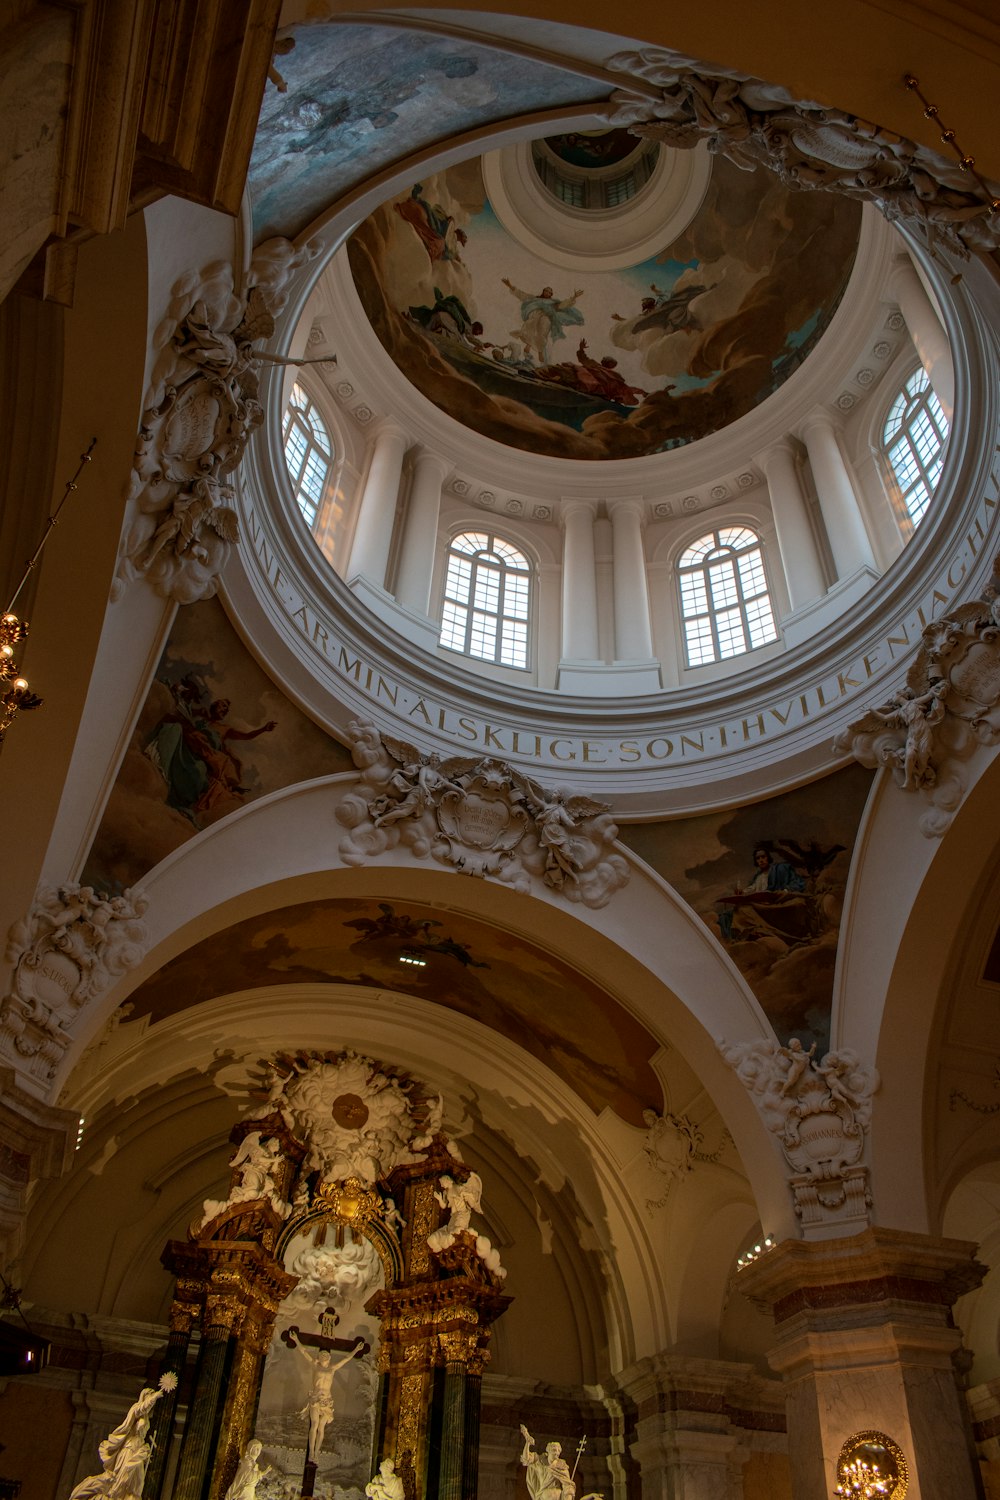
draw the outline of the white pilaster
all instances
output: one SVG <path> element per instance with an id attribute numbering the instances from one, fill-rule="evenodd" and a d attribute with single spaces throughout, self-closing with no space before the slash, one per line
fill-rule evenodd
<path id="1" fill-rule="evenodd" d="M 887 294 L 895 299 L 905 320 L 913 344 L 947 418 L 951 423 L 954 406 L 954 367 L 947 335 L 917 271 L 908 255 L 894 263 L 887 286 Z"/>
<path id="2" fill-rule="evenodd" d="M 786 438 L 774 443 L 757 456 L 766 478 L 782 562 L 792 610 L 796 610 L 825 594 L 826 586 L 795 459 L 795 448 Z"/>
<path id="3" fill-rule="evenodd" d="M 817 411 L 807 418 L 800 430 L 808 455 L 838 577 L 845 580 L 863 568 L 871 570 L 873 577 L 877 576 L 874 555 L 859 505 L 853 478 L 841 448 L 833 420 L 825 411 Z"/>
<path id="4" fill-rule="evenodd" d="M 613 558 L 615 661 L 650 661 L 653 655 L 648 586 L 642 532 L 643 506 L 639 499 L 625 498 L 612 502 L 609 507 L 613 530 Z"/>
<path id="5" fill-rule="evenodd" d="M 351 583 L 360 576 L 383 590 L 399 493 L 402 466 L 408 443 L 407 434 L 393 422 L 385 422 L 374 433 L 371 456 L 352 546 L 348 576 Z"/>
<path id="6" fill-rule="evenodd" d="M 561 513 L 564 531 L 562 597 L 562 627 L 561 656 L 563 661 L 597 663 L 599 650 L 597 590 L 594 536 L 595 502 L 583 499 L 571 499 L 563 502 Z"/>
<path id="7" fill-rule="evenodd" d="M 428 616 L 438 529 L 442 483 L 450 467 L 449 461 L 431 450 L 422 449 L 415 458 L 397 579 L 396 598 L 398 604 L 420 615 Z"/>

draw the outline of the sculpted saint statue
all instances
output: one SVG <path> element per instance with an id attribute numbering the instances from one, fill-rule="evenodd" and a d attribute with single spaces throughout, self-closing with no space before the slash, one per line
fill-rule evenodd
<path id="1" fill-rule="evenodd" d="M 253 1439 L 247 1444 L 233 1480 L 225 1493 L 224 1500 L 256 1500 L 258 1482 L 271 1470 L 269 1465 L 261 1467 L 258 1462 L 263 1446 L 259 1440 Z"/>
<path id="2" fill-rule="evenodd" d="M 145 1388 L 122 1421 L 99 1446 L 99 1455 L 102 1465 L 102 1473 L 84 1478 L 72 1491 L 70 1500 L 140 1500 L 147 1466 L 152 1448 L 147 1440 L 150 1413 L 154 1404 L 162 1395 L 164 1389 Z"/>
<path id="3" fill-rule="evenodd" d="M 402 1479 L 395 1471 L 394 1459 L 385 1457 L 380 1464 L 378 1472 L 366 1486 L 364 1491 L 370 1500 L 404 1500 L 404 1487 Z"/>

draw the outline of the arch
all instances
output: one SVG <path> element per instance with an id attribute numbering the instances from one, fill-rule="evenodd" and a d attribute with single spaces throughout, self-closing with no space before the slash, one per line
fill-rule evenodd
<path id="1" fill-rule="evenodd" d="M 718 1052 L 717 1042 L 769 1037 L 770 1027 L 742 977 L 707 928 L 661 879 L 623 846 L 619 851 L 631 867 L 630 887 L 600 912 L 570 905 L 539 882 L 530 896 L 493 882 L 470 880 L 438 870 L 398 847 L 386 862 L 358 868 L 340 863 L 334 810 L 351 778 L 343 776 L 308 782 L 260 800 L 226 818 L 164 860 L 146 881 L 151 944 L 144 962 L 96 1003 L 53 1086 L 56 1093 L 86 1041 L 142 980 L 197 941 L 228 926 L 234 918 L 252 916 L 295 901 L 344 893 L 436 903 L 451 912 L 465 912 L 517 931 L 594 979 L 647 1026 L 653 1036 L 676 1047 L 703 1083 L 740 1148 L 766 1232 L 789 1232 L 795 1225 L 779 1152 L 745 1090 Z M 205 908 L 204 891 L 214 892 L 214 904 Z"/>

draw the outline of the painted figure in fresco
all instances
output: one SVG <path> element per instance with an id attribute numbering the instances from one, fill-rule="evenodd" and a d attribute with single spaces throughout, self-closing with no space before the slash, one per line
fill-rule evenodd
<path id="1" fill-rule="evenodd" d="M 477 349 L 493 347 L 481 340 L 483 325 L 474 319 L 460 298 L 453 294 L 445 294 L 435 285 L 433 305 L 410 305 L 406 315 L 410 321 L 417 323 L 432 335 L 454 339 Z"/>
<path id="2" fill-rule="evenodd" d="M 649 394 L 644 389 L 630 386 L 617 370 L 617 360 L 610 356 L 604 356 L 598 362 L 587 353 L 587 340 L 581 339 L 577 353 L 577 359 L 581 368 L 578 378 L 581 389 L 622 405 L 635 405 Z"/>
<path id="3" fill-rule="evenodd" d="M 432 264 L 438 261 L 452 261 L 461 265 L 460 253 L 448 244 L 448 236 L 454 222 L 453 216 L 445 214 L 443 208 L 437 204 L 431 205 L 423 195 L 423 183 L 413 185 L 409 199 L 395 203 L 393 207 L 399 216 L 414 229 L 422 243 Z M 467 243 L 467 236 L 461 228 L 455 228 L 454 237 L 462 247 Z"/>
<path id="4" fill-rule="evenodd" d="M 392 1458 L 385 1458 L 380 1464 L 378 1472 L 364 1488 L 369 1500 L 404 1500 L 404 1487 L 402 1479 L 395 1471 L 395 1465 Z"/>
<path id="5" fill-rule="evenodd" d="M 259 1440 L 253 1439 L 247 1444 L 233 1480 L 225 1493 L 224 1500 L 256 1500 L 258 1482 L 271 1471 L 269 1464 L 261 1467 L 258 1462 L 263 1446 Z"/>
<path id="6" fill-rule="evenodd" d="M 552 286 L 544 286 L 538 295 L 518 289 L 508 278 L 502 277 L 502 282 L 521 303 L 520 311 L 522 322 L 520 329 L 510 331 L 512 337 L 518 339 L 537 359 L 540 364 L 547 363 L 549 343 L 565 338 L 566 326 L 583 324 L 584 316 L 574 304 L 583 293 L 583 289 L 576 289 L 568 299 L 556 299 Z"/>
<path id="7" fill-rule="evenodd" d="M 804 880 L 790 864 L 784 861 L 774 861 L 770 846 L 760 843 L 753 851 L 755 871 L 747 885 L 736 890 L 735 897 L 750 897 L 781 893 L 789 897 L 805 890 Z M 763 918 L 753 902 L 741 902 L 729 897 L 719 914 L 719 925 L 722 936 L 727 942 L 743 935 L 756 934 L 762 927 L 770 928 L 773 924 Z M 748 920 L 742 909 L 745 905 L 752 913 Z"/>
<path id="8" fill-rule="evenodd" d="M 317 1464 L 327 1426 L 334 1416 L 333 1381 L 335 1373 L 364 1349 L 364 1340 L 360 1336 L 356 1341 L 354 1348 L 338 1360 L 334 1361 L 329 1349 L 321 1349 L 315 1356 L 301 1344 L 294 1345 L 313 1368 L 312 1382 L 307 1404 L 298 1415 L 308 1418 L 307 1461 Z"/>
<path id="9" fill-rule="evenodd" d="M 205 706 L 202 693 L 190 678 L 170 686 L 176 708 L 161 719 L 145 746 L 144 753 L 163 776 L 167 784 L 167 804 L 191 819 L 198 826 L 199 816 L 210 811 L 227 798 L 240 798 L 245 792 L 242 764 L 230 747 L 235 741 L 251 741 L 276 729 L 277 721 L 271 720 L 256 729 L 241 730 L 227 722 L 231 707 L 230 699 L 217 699 Z"/>

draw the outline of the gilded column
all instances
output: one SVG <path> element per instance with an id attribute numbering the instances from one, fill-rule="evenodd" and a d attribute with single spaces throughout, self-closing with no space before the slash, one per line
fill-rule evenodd
<path id="1" fill-rule="evenodd" d="M 226 1396 L 220 1424 L 219 1438 L 214 1458 L 208 1500 L 219 1500 L 234 1478 L 242 1450 L 253 1434 L 259 1397 L 262 1366 L 269 1345 L 275 1317 L 275 1309 L 264 1309 L 257 1305 L 247 1312 L 234 1349 L 226 1385 Z"/>
<path id="2" fill-rule="evenodd" d="M 858 501 L 853 478 L 840 446 L 834 422 L 827 413 L 819 410 L 807 418 L 800 431 L 806 447 L 838 577 L 845 580 L 863 567 L 875 568 L 874 556 Z"/>
<path id="3" fill-rule="evenodd" d="M 408 442 L 407 434 L 393 423 L 387 422 L 380 426 L 375 434 L 367 476 L 360 503 L 347 576 L 350 581 L 360 576 L 384 590 L 386 573 L 398 501 L 403 462 Z"/>
<path id="4" fill-rule="evenodd" d="M 400 556 L 395 597 L 398 604 L 426 617 L 430 610 L 430 596 L 437 542 L 442 483 L 450 467 L 449 461 L 424 448 L 415 459 Z"/>
<path id="5" fill-rule="evenodd" d="M 241 1310 L 228 1295 L 210 1292 L 206 1300 L 201 1343 L 172 1500 L 201 1500 L 218 1438 L 224 1397 L 223 1383 L 229 1360 L 233 1335 L 241 1320 Z"/>

